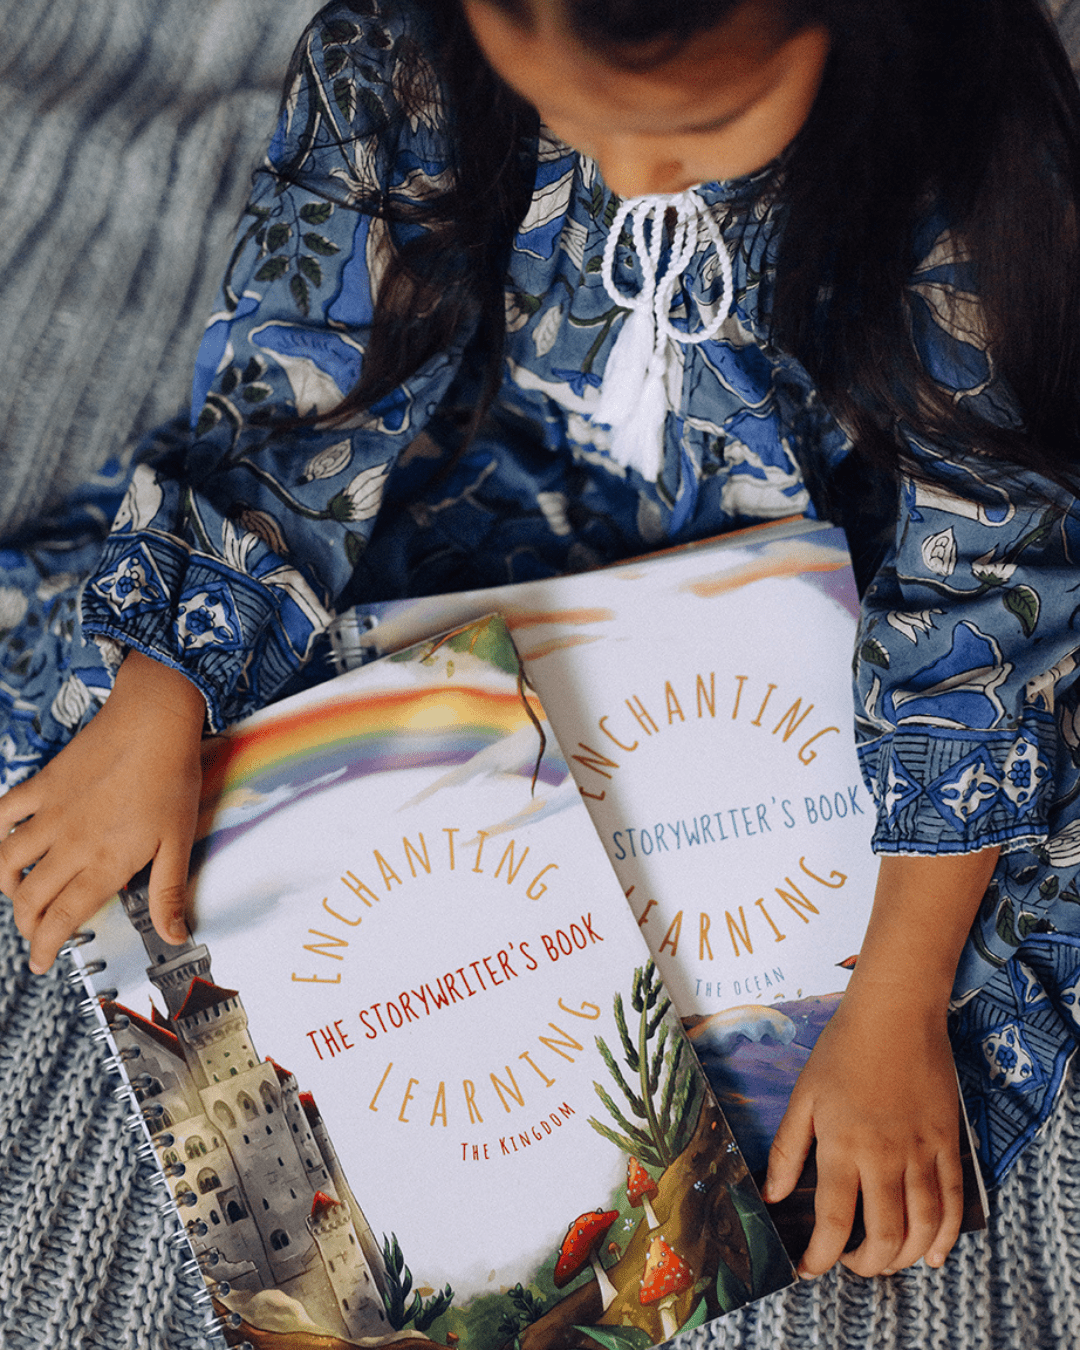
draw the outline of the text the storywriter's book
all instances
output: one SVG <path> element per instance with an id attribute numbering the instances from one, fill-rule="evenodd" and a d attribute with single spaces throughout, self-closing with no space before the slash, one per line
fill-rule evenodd
<path id="1" fill-rule="evenodd" d="M 278 704 L 209 744 L 196 856 L 196 937 L 176 948 L 153 934 L 141 885 L 101 913 L 88 957 L 107 956 L 109 985 L 102 1010 L 230 1342 L 268 1350 L 323 1350 L 382 1345 L 640 1350 L 791 1282 L 794 1273 L 667 997 L 537 697 L 528 690 L 502 620 L 488 617 Z"/>
<path id="2" fill-rule="evenodd" d="M 798 1073 L 846 987 L 870 913 L 878 868 L 870 843 L 876 810 L 860 775 L 852 734 L 851 663 L 859 603 L 843 532 L 800 518 L 597 571 L 473 592 L 387 602 L 340 620 L 334 640 L 343 665 L 358 662 L 489 611 L 503 612 L 529 675 L 555 727 L 572 771 L 671 997 L 753 1172 L 760 1174 Z M 811 1192 L 801 1187 L 801 1211 L 788 1235 L 789 1250 L 800 1254 L 812 1225 Z M 978 1181 L 968 1152 L 969 1227 L 984 1226 Z"/>

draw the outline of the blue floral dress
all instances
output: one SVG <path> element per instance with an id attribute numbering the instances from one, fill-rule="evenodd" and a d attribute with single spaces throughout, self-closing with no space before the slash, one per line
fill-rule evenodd
<path id="1" fill-rule="evenodd" d="M 197 363 L 191 428 L 164 428 L 130 474 L 108 466 L 38 538 L 0 552 L 0 772 L 6 789 L 52 756 L 103 703 L 124 650 L 133 647 L 183 671 L 203 691 L 214 730 L 307 681 L 327 676 L 325 628 L 337 610 L 367 601 L 523 580 L 587 567 L 815 507 L 806 483 L 830 479 L 851 448 L 800 364 L 771 345 L 765 324 L 779 224 L 767 174 L 697 189 L 733 260 L 734 306 L 714 338 L 668 352 L 662 452 L 655 481 L 612 456 L 611 428 L 595 415 L 608 357 L 628 314 L 603 285 L 603 253 L 618 205 L 589 160 L 543 136 L 537 148 L 534 193 L 508 259 L 505 382 L 469 452 L 456 457 L 462 423 L 480 388 L 482 354 L 469 331 L 371 409 L 343 424 L 273 428 L 274 417 L 331 410 L 359 376 L 378 281 L 399 228 L 348 208 L 349 192 L 380 186 L 405 202 L 432 190 L 446 171 L 446 116 L 433 75 L 426 102 L 402 88 L 404 59 L 422 60 L 426 32 L 406 0 L 370 0 L 365 7 L 328 7 L 305 39 L 300 69 L 243 223 Z M 1004 852 L 959 966 L 952 1033 L 987 1178 L 997 1181 L 1048 1113 L 1080 1028 L 1080 723 L 1077 704 L 1080 511 L 1048 485 L 1034 504 L 979 480 L 979 463 L 912 435 L 913 452 L 940 468 L 934 486 L 905 484 L 887 553 L 865 596 L 856 667 L 856 727 L 864 771 L 879 808 L 875 847 L 893 853 L 962 852 L 1000 843 Z M 981 346 L 970 272 L 939 223 L 926 222 L 908 295 L 912 333 L 928 371 L 955 396 L 1004 421 L 1013 414 Z M 719 290 L 717 251 L 706 238 L 671 295 L 671 323 L 688 331 L 710 318 Z M 640 254 L 624 234 L 610 259 L 618 291 L 632 294 L 642 283 Z M 403 135 L 389 142 L 384 131 L 404 106 Z"/>

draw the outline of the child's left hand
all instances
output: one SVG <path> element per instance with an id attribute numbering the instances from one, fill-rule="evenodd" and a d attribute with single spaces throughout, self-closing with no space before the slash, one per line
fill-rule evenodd
<path id="1" fill-rule="evenodd" d="M 940 1266 L 958 1237 L 963 1211 L 963 1181 L 959 1153 L 958 1087 L 943 1019 L 922 1017 L 908 1004 L 891 1005 L 888 998 L 865 997 L 865 988 L 844 1001 L 822 1033 L 798 1081 L 771 1150 L 765 1199 L 781 1199 L 794 1188 L 812 1142 L 816 1139 L 817 1180 L 814 1233 L 798 1267 L 801 1276 L 821 1275 L 838 1260 L 859 1275 L 891 1274 L 924 1258 L 930 1266 Z M 861 1190 L 866 1237 L 856 1249 L 844 1254 Z"/>

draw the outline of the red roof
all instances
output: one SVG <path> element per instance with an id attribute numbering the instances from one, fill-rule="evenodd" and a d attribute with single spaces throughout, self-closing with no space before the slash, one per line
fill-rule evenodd
<path id="1" fill-rule="evenodd" d="M 293 1073 L 277 1063 L 273 1058 L 268 1057 L 267 1062 L 271 1065 L 274 1070 L 279 1082 L 283 1084 L 294 1078 Z"/>
<path id="2" fill-rule="evenodd" d="M 178 1021 L 210 1009 L 238 996 L 238 990 L 224 989 L 199 977 L 193 977 L 182 1008 L 175 1014 L 174 1021 Z"/>
<path id="3" fill-rule="evenodd" d="M 102 1007 L 106 1018 L 111 1021 L 115 1016 L 120 1015 L 127 1017 L 132 1025 L 166 1050 L 183 1060 L 182 1053 L 177 1036 L 166 1027 L 145 1018 L 125 1006 L 115 1002 L 103 1002 Z"/>
<path id="4" fill-rule="evenodd" d="M 167 1030 L 172 1030 L 171 1022 L 168 1016 L 159 1011 L 155 1004 L 151 1003 L 151 1019 L 154 1024 Z"/>
<path id="5" fill-rule="evenodd" d="M 319 1219 L 333 1208 L 340 1206 L 341 1202 L 330 1197 L 320 1190 L 315 1193 L 312 1206 L 311 1214 L 314 1219 Z"/>
<path id="6" fill-rule="evenodd" d="M 313 1126 L 321 1119 L 320 1113 L 311 1092 L 301 1092 L 299 1095 L 299 1100 L 309 1124 Z"/>

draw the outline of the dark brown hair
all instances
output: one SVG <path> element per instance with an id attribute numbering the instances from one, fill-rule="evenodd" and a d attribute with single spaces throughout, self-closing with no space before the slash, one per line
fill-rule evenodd
<path id="1" fill-rule="evenodd" d="M 899 433 L 903 426 L 963 452 L 973 447 L 1006 470 L 1033 470 L 1064 485 L 1072 482 L 1080 448 L 1080 97 L 1065 55 L 1039 0 L 775 0 L 788 29 L 819 22 L 830 29 L 831 51 L 819 96 L 775 183 L 783 223 L 769 320 L 772 340 L 804 364 L 830 410 L 851 430 L 865 463 L 894 472 L 912 466 Z M 429 230 L 394 261 L 381 288 L 361 380 L 338 411 L 346 415 L 375 402 L 448 342 L 464 323 L 478 324 L 488 375 L 485 399 L 492 398 L 502 374 L 503 282 L 510 241 L 530 196 L 536 116 L 486 65 L 457 0 L 412 0 L 433 26 L 438 74 L 452 113 L 452 187 L 424 206 Z M 973 265 L 983 331 L 998 376 L 1014 402 L 1010 416 L 988 420 L 942 389 L 923 366 L 911 336 L 910 291 L 917 233 L 931 211 L 947 225 Z M 679 41 L 720 22 L 740 0 L 561 0 L 570 22 L 583 41 L 618 56 L 628 42 Z M 513 16 L 528 19 L 528 0 L 485 0 Z M 828 508 L 828 484 L 811 484 L 819 502 Z"/>

